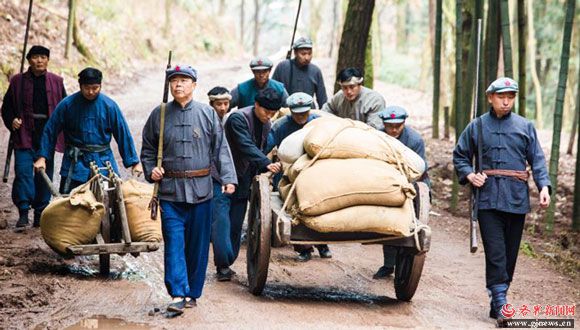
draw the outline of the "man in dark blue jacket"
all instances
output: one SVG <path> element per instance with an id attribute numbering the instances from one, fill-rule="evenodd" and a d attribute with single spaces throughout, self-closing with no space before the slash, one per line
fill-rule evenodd
<path id="1" fill-rule="evenodd" d="M 453 161 L 460 184 L 469 184 L 480 190 L 478 203 L 479 209 L 478 218 L 486 259 L 486 285 L 490 299 L 490 317 L 502 320 L 501 308 L 507 303 L 506 295 L 513 277 L 526 214 L 530 211 L 527 165 L 531 167 L 534 181 L 540 193 L 540 207 L 545 208 L 550 204 L 550 196 L 551 184 L 546 167 L 544 154 L 541 148 L 536 131 L 532 123 L 512 111 L 519 85 L 511 78 L 499 78 L 490 85 L 486 92 L 488 101 L 491 105 L 490 111 L 469 124 L 459 138 L 453 154 Z M 478 132 L 481 132 L 482 152 L 481 172 L 475 173 L 472 160 L 477 156 Z"/>
<path id="2" fill-rule="evenodd" d="M 270 120 L 280 108 L 284 101 L 281 94 L 271 88 L 266 88 L 257 92 L 254 105 L 240 109 L 231 113 L 225 124 L 225 132 L 233 156 L 238 182 L 238 187 L 232 196 L 230 208 L 231 234 L 231 241 L 234 254 L 234 262 L 239 253 L 242 227 L 246 211 L 253 177 L 261 172 L 269 171 L 277 174 L 281 169 L 280 163 L 272 163 L 266 156 L 264 152 L 271 126 Z"/>

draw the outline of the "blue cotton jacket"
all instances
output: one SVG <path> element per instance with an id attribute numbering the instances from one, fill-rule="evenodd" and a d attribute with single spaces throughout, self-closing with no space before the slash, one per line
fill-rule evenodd
<path id="1" fill-rule="evenodd" d="M 425 144 L 423 139 L 419 133 L 413 129 L 409 127 L 405 126 L 401 134 L 398 138 L 399 141 L 419 155 L 424 161 L 426 170 L 422 177 L 418 180 L 423 182 L 429 186 L 431 186 L 431 182 L 428 175 L 428 165 L 425 153 Z"/>
<path id="2" fill-rule="evenodd" d="M 63 131 L 65 144 L 65 149 L 60 172 L 60 176 L 67 177 L 72 159 L 68 152 L 71 146 L 102 145 L 108 145 L 113 137 L 117 143 L 123 161 L 123 165 L 127 168 L 139 163 L 139 159 L 129 127 L 118 105 L 110 98 L 101 92 L 95 100 L 90 101 L 83 97 L 81 93 L 77 92 L 67 97 L 60 102 L 46 124 L 43 133 L 39 150 L 37 156 L 49 159 L 53 154 L 58 135 Z M 89 165 L 94 160 L 99 167 L 104 167 L 106 161 L 110 161 L 116 173 L 118 173 L 118 169 L 113 152 L 110 148 L 102 152 L 85 152 L 80 157 L 72 173 L 72 180 L 84 182 L 88 180 L 90 172 Z"/>
<path id="3" fill-rule="evenodd" d="M 282 141 L 291 134 L 295 132 L 304 127 L 304 125 L 300 125 L 294 121 L 290 115 L 287 115 L 277 120 L 274 124 L 273 124 L 267 139 L 267 144 L 264 152 L 267 154 L 275 147 L 279 147 Z M 310 114 L 307 120 L 307 123 L 315 119 L 321 117 L 316 114 Z"/>
<path id="4" fill-rule="evenodd" d="M 513 112 L 499 119 L 491 109 L 489 112 L 481 116 L 482 124 L 482 169 L 526 170 L 527 166 L 531 167 L 534 181 L 539 191 L 546 186 L 551 187 L 543 151 L 538 140 L 537 133 L 532 123 L 528 120 Z M 511 177 L 497 176 L 489 176 L 480 192 L 479 209 L 489 209 L 519 214 L 524 214 L 530 212 L 529 192 L 527 183 Z M 453 154 L 453 161 L 460 184 L 468 184 L 467 175 L 475 171 L 471 160 L 477 156 L 477 130 L 476 121 L 472 121 L 460 136 Z"/>
<path id="5" fill-rule="evenodd" d="M 254 77 L 240 84 L 231 91 L 232 98 L 230 102 L 230 108 L 236 108 L 240 109 L 245 107 L 254 106 L 255 102 L 255 97 L 260 89 L 257 87 Z M 288 94 L 282 83 L 277 81 L 273 79 L 269 79 L 265 86 L 261 89 L 272 88 L 282 95 L 284 105 L 287 98 L 288 98 Z"/>

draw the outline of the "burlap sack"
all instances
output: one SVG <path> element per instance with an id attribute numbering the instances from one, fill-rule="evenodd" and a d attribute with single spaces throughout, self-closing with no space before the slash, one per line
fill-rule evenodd
<path id="1" fill-rule="evenodd" d="M 416 193 L 414 188 L 401 173 L 392 166 L 382 161 L 371 159 L 326 159 L 317 161 L 310 167 L 303 170 L 297 178 L 295 184 L 295 190 L 300 214 L 314 216 L 331 212 L 352 206 L 357 205 L 400 206 L 409 198 L 413 198 Z"/>
<path id="2" fill-rule="evenodd" d="M 337 158 L 341 159 L 358 158 L 370 158 L 384 161 L 396 166 L 410 181 L 414 181 L 421 177 L 425 169 L 425 164 L 421 157 L 396 139 L 361 122 L 335 117 L 324 117 L 310 123 L 304 127 L 311 129 L 304 139 L 304 148 L 309 157 L 314 157 L 320 153 L 319 159 Z"/>
<path id="3" fill-rule="evenodd" d="M 148 207 L 153 191 L 153 185 L 131 179 L 122 183 L 122 189 L 125 205 L 128 223 L 132 241 L 139 242 L 162 242 L 161 219 L 153 220 L 150 217 L 150 211 Z"/>
<path id="4" fill-rule="evenodd" d="M 364 205 L 345 208 L 334 212 L 327 213 L 323 215 L 311 217 L 298 215 L 298 220 L 308 227 L 319 232 L 369 232 L 394 235 L 397 236 L 409 236 L 413 221 L 414 215 L 412 200 L 408 199 L 402 207 L 392 207 Z"/>
<path id="5" fill-rule="evenodd" d="M 41 233 L 46 243 L 59 254 L 67 255 L 66 247 L 73 245 L 91 244 L 100 231 L 101 220 L 105 213 L 104 205 L 97 200 L 86 184 L 72 191 L 70 197 L 58 198 L 54 199 L 45 209 L 42 213 L 40 223 Z"/>
<path id="6" fill-rule="evenodd" d="M 290 182 L 294 182 L 302 170 L 310 163 L 312 159 L 307 155 L 309 154 L 305 154 L 298 159 L 289 167 L 285 169 L 284 175 L 287 176 Z"/>

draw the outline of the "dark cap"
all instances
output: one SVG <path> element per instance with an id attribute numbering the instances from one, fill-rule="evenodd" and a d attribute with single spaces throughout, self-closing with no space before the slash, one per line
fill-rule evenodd
<path id="1" fill-rule="evenodd" d="M 35 45 L 31 47 L 26 56 L 26 59 L 29 60 L 34 55 L 44 55 L 48 57 L 50 57 L 50 50 L 47 48 L 43 46 L 39 45 Z"/>
<path id="2" fill-rule="evenodd" d="M 189 65 L 176 65 L 175 67 L 171 68 L 166 71 L 167 79 L 171 79 L 173 76 L 177 76 L 179 75 L 184 76 L 190 78 L 195 82 L 197 81 L 197 71 L 194 69 Z"/>
<path id="3" fill-rule="evenodd" d="M 84 69 L 78 74 L 79 80 L 78 78 L 78 82 L 82 85 L 101 84 L 102 78 L 102 74 L 100 70 L 94 68 L 88 67 Z"/>
<path id="4" fill-rule="evenodd" d="M 259 91 L 258 92 L 255 98 L 255 100 L 260 106 L 272 111 L 276 111 L 280 109 L 283 104 L 282 95 L 273 89 L 268 87 Z"/>

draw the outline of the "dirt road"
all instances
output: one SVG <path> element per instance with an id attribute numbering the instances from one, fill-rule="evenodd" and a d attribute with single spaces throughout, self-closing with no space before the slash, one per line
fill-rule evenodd
<path id="1" fill-rule="evenodd" d="M 245 247 L 233 268 L 238 274 L 230 284 L 215 281 L 212 261 L 209 267 L 204 293 L 196 308 L 187 311 L 182 317 L 167 319 L 160 313 L 151 313 L 156 308 L 163 309 L 168 299 L 163 283 L 163 256 L 161 251 L 134 258 L 130 256 L 112 258 L 113 275 L 106 280 L 96 276 L 98 260 L 94 258 L 61 259 L 46 246 L 37 229 L 18 234 L 12 231 L 17 215 L 10 201 L 10 185 L 0 184 L 0 217 L 8 220 L 9 229 L 0 231 L 0 328 L 64 328 L 85 319 L 83 325 L 104 328 L 122 325 L 121 321 L 86 320 L 98 315 L 141 324 L 154 328 L 345 328 L 387 327 L 404 328 L 492 328 L 493 324 L 487 316 L 487 295 L 484 288 L 484 257 L 481 251 L 473 255 L 468 252 L 467 219 L 453 217 L 441 209 L 446 202 L 438 196 L 439 180 L 435 180 L 434 206 L 430 224 L 433 230 L 432 244 L 417 293 L 411 303 L 399 302 L 395 298 L 392 278 L 378 281 L 371 278 L 381 263 L 382 253 L 380 246 L 365 246 L 354 244 L 332 245 L 333 258 L 324 260 L 317 257 L 307 263 L 296 262 L 294 251 L 287 247 L 273 250 L 266 289 L 262 297 L 254 297 L 247 290 Z M 552 269 L 546 262 L 521 255 L 509 297 L 514 306 L 531 305 L 572 305 L 580 300 L 580 285 Z M 142 128 L 149 113 L 160 100 L 162 85 L 161 74 L 150 74 L 139 78 L 134 85 L 112 94 L 124 110 L 139 149 Z M 195 99 L 205 102 L 207 89 L 219 84 L 229 87 L 249 76 L 245 63 L 225 63 L 220 66 L 209 64 L 200 66 L 199 87 L 195 94 Z M 401 99 L 400 103 L 410 109 L 418 129 L 427 130 L 430 102 L 428 97 L 418 92 L 378 83 L 377 87 L 388 100 Z M 451 146 L 444 143 L 427 148 L 429 157 L 449 157 Z M 5 129 L 0 136 L 3 147 L 8 139 Z M 5 147 L 0 149 L 0 159 L 4 160 Z M 132 329 L 143 328 L 133 324 Z"/>

